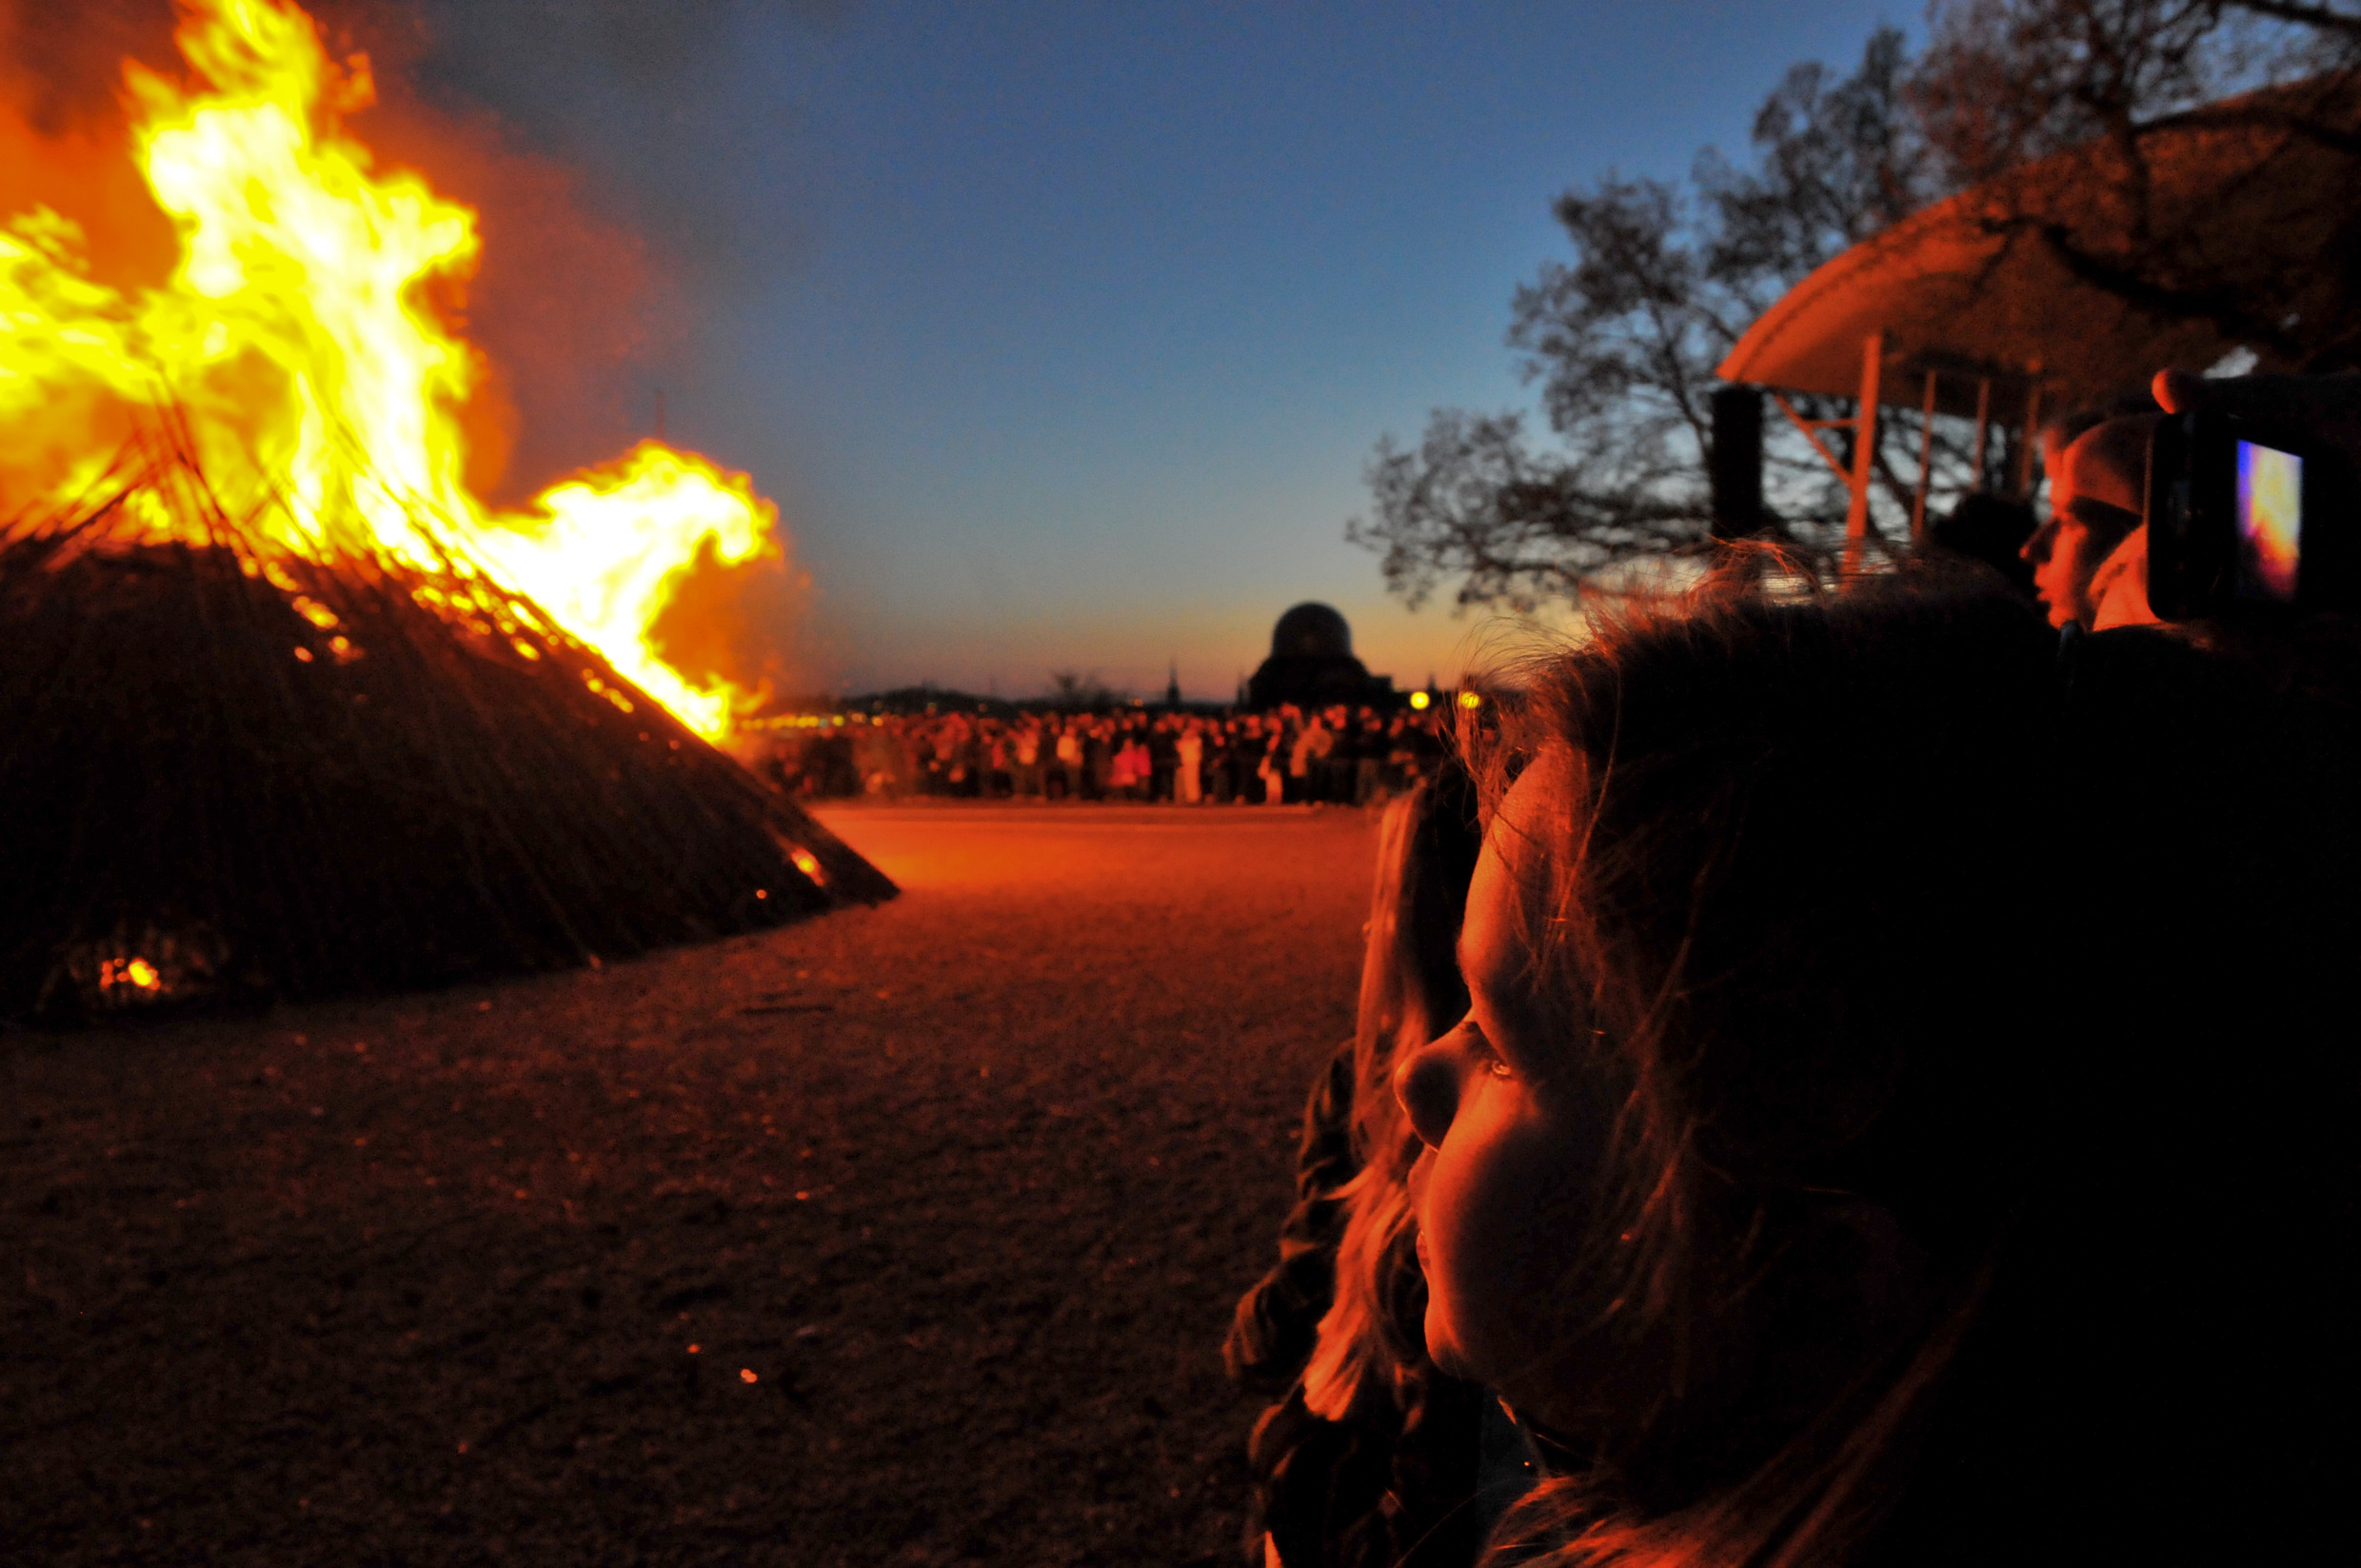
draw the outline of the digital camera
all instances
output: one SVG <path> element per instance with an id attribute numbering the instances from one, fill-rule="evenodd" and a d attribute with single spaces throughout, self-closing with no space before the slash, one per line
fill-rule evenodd
<path id="1" fill-rule="evenodd" d="M 2145 501 L 2149 606 L 2161 619 L 2180 621 L 2234 614 L 2288 614 L 2302 610 L 2351 607 L 2354 584 L 2351 475 L 2338 456 L 2220 413 L 2203 411 L 2170 416 L 2151 439 Z"/>

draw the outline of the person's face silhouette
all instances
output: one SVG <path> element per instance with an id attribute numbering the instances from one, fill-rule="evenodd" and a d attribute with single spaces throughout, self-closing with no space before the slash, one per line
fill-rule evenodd
<path id="1" fill-rule="evenodd" d="M 2020 554 L 2034 566 L 2034 586 L 2053 626 L 2075 621 L 2090 627 L 2096 614 L 2090 591 L 2093 577 L 2106 558 L 2139 523 L 2144 500 L 2146 441 L 2156 421 L 2152 415 L 2112 420 L 2086 432 L 2064 449 L 2051 467 L 2050 519 L 2029 540 Z"/>
<path id="2" fill-rule="evenodd" d="M 1419 1251 L 1429 1291 L 1425 1328 L 1430 1355 L 1442 1371 L 1493 1385 L 1516 1408 L 1569 1432 L 1582 1424 L 1585 1379 L 1569 1372 L 1559 1308 L 1613 1114 L 1571 1046 L 1581 1022 L 1533 989 L 1524 941 L 1526 899 L 1548 874 L 1547 852 L 1535 837 L 1541 803 L 1562 785 L 1557 764 L 1542 764 L 1512 788 L 1488 834 L 1473 881 L 1459 944 L 1460 964 L 1472 996 L 1471 1011 L 1453 1029 L 1406 1057 L 1396 1073 L 1396 1089 L 1418 1135 L 1428 1144 L 1409 1178 L 1419 1226 Z"/>

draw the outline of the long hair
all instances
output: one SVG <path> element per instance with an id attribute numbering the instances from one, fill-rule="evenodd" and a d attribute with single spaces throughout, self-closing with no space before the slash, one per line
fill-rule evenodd
<path id="1" fill-rule="evenodd" d="M 1563 1043 L 1617 1104 L 1604 1178 L 1573 1215 L 1553 1332 L 1588 1363 L 1657 1369 L 1495 1533 L 1504 1556 L 1557 1564 L 1940 1562 L 2255 1550 L 2323 1527 L 2351 1428 L 2315 1446 L 2307 1416 L 2349 1405 L 2356 1379 L 2338 1307 L 2354 1241 L 2351 1014 L 2328 1006 L 2353 957 L 2355 855 L 2347 794 L 2356 753 L 2342 715 L 2154 631 L 2061 640 L 2006 595 L 1894 582 L 1789 600 L 1717 584 L 1676 606 L 1629 610 L 1581 647 L 1521 671 L 1524 699 L 1482 769 L 1491 802 L 1534 759 L 1557 758 L 1537 832 L 1546 866 L 1521 911 L 1533 979 L 1596 1026 Z"/>
<path id="2" fill-rule="evenodd" d="M 1303 1376 L 1306 1407 L 1327 1419 L 1341 1420 L 1367 1388 L 1399 1395 L 1403 1379 L 1424 1368 L 1423 1285 L 1415 1258 L 1415 1221 L 1405 1181 L 1420 1146 L 1393 1090 L 1392 1073 L 1400 1057 L 1452 1025 L 1467 1008 L 1467 993 L 1457 965 L 1456 945 L 1480 841 L 1473 782 L 1454 760 L 1438 774 L 1389 804 L 1384 815 L 1359 999 L 1354 1052 L 1353 1141 L 1361 1169 L 1339 1193 L 1347 1216 L 1337 1257 L 1335 1294 Z"/>

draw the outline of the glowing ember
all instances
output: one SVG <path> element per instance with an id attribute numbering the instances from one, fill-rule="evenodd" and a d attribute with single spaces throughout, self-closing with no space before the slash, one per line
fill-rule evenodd
<path id="1" fill-rule="evenodd" d="M 157 968 L 144 958 L 133 958 L 127 961 L 111 960 L 101 963 L 98 979 L 103 990 L 128 986 L 143 991 L 154 991 L 161 986 L 161 975 Z"/>
<path id="2" fill-rule="evenodd" d="M 0 466 L 0 508 L 69 499 L 92 483 L 141 419 L 177 408 L 208 482 L 231 515 L 256 516 L 271 545 L 316 558 L 356 546 L 383 549 L 416 567 L 443 565 L 422 519 L 536 601 L 566 629 L 703 734 L 719 738 L 748 695 L 727 685 L 695 688 L 661 662 L 646 633 L 700 552 L 724 566 L 777 553 L 775 510 L 744 477 L 654 443 L 546 491 L 521 514 L 492 515 L 464 486 L 466 442 L 457 411 L 485 372 L 481 355 L 439 317 L 428 293 L 455 302 L 480 250 L 474 211 L 438 196 L 416 175 L 381 172 L 341 119 L 374 100 L 367 58 L 329 61 L 311 18 L 287 0 L 187 0 L 177 41 L 191 69 L 188 86 L 125 63 L 134 158 L 179 236 L 179 261 L 162 287 L 123 291 L 92 277 L 82 229 L 45 207 L 0 223 L 0 419 L 10 435 Z M 295 607 L 325 632 L 337 624 L 326 607 L 299 599 Z M 180 526 L 158 509 L 139 521 L 166 539 Z M 339 661 L 363 653 L 338 637 L 329 645 Z M 628 697 L 602 691 L 627 713 Z"/>
<path id="3" fill-rule="evenodd" d="M 790 858 L 800 872 L 816 886 L 824 886 L 827 880 L 819 862 L 808 850 L 799 847 L 792 849 Z"/>

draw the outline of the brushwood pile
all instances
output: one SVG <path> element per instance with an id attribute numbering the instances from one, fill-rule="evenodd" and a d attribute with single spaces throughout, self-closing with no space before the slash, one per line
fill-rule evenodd
<path id="1" fill-rule="evenodd" d="M 536 607 L 471 566 L 456 544 L 432 570 L 348 542 L 289 551 L 251 519 L 226 515 L 181 444 L 149 434 L 76 502 L 0 522 L 0 1021 L 59 1024 L 116 1015 L 407 988 L 569 966 L 785 923 L 843 904 L 892 898 L 894 884 L 777 791 L 708 744 Z"/>

